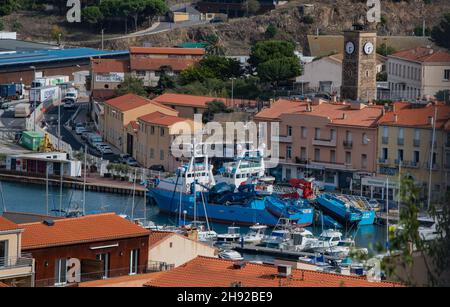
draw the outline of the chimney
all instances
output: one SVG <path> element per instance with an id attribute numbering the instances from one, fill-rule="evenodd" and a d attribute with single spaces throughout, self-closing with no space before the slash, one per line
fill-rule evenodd
<path id="1" fill-rule="evenodd" d="M 247 264 L 243 261 L 239 261 L 241 262 L 235 262 L 233 265 L 233 269 L 237 269 L 238 270 L 244 268 L 246 265 Z"/>
<path id="2" fill-rule="evenodd" d="M 277 272 L 278 277 L 287 278 L 291 276 L 292 267 L 290 265 L 278 264 L 277 267 Z"/>
<path id="3" fill-rule="evenodd" d="M 43 224 L 47 226 L 54 226 L 54 224 L 55 224 L 53 220 L 48 219 L 44 219 L 46 220 L 43 220 Z"/>
<path id="4" fill-rule="evenodd" d="M 397 122 L 398 120 L 398 115 L 396 114 L 394 114 L 394 122 Z"/>

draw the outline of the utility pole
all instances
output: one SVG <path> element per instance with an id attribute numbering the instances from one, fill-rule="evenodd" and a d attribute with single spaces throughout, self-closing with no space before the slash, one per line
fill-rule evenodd
<path id="1" fill-rule="evenodd" d="M 37 92 L 35 89 L 34 93 L 33 106 L 33 131 L 36 132 L 36 111 L 35 113 L 36 107 L 36 98 Z M 31 70 L 32 68 L 34 73 L 33 77 L 33 81 L 35 80 L 36 76 L 36 67 L 34 66 L 30 66 Z M 31 90 L 30 91 L 31 93 Z"/>

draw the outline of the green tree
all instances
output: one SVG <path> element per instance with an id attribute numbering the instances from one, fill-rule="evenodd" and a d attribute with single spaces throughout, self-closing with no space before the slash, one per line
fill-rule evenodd
<path id="1" fill-rule="evenodd" d="M 417 36 L 423 36 L 423 27 L 421 26 L 416 26 L 414 29 L 414 35 Z M 425 36 L 430 36 L 431 32 L 431 31 L 427 26 L 425 29 Z"/>
<path id="2" fill-rule="evenodd" d="M 222 100 L 214 100 L 206 103 L 207 107 L 203 114 L 203 118 L 202 118 L 204 123 L 211 121 L 214 119 L 214 114 L 223 113 L 230 113 L 233 111 L 227 107 Z"/>
<path id="3" fill-rule="evenodd" d="M 252 46 L 249 63 L 255 68 L 260 64 L 270 60 L 277 59 L 284 57 L 294 57 L 295 46 L 293 43 L 286 41 L 269 40 L 258 42 Z"/>
<path id="4" fill-rule="evenodd" d="M 390 55 L 396 52 L 396 49 L 391 46 L 386 45 L 386 43 L 383 43 L 377 47 L 377 53 L 381 55 L 386 56 Z"/>
<path id="5" fill-rule="evenodd" d="M 90 25 L 96 25 L 102 22 L 104 18 L 103 14 L 98 6 L 87 6 L 89 7 L 85 7 L 82 11 L 82 15 L 83 21 L 89 24 Z"/>
<path id="6" fill-rule="evenodd" d="M 379 82 L 386 82 L 387 80 L 387 73 L 385 72 L 379 72 L 378 74 L 377 72 L 376 80 Z"/>
<path id="7" fill-rule="evenodd" d="M 14 20 L 14 21 L 11 28 L 13 30 L 11 31 L 18 32 L 23 28 L 23 26 L 18 20 Z"/>
<path id="8" fill-rule="evenodd" d="M 213 73 L 215 78 L 224 80 L 233 77 L 240 77 L 243 72 L 240 64 L 237 60 L 220 56 L 214 55 L 210 55 L 203 59 L 199 62 L 200 66 L 212 73 Z"/>
<path id="9" fill-rule="evenodd" d="M 314 18 L 312 17 L 313 16 L 307 15 L 303 17 L 303 22 L 306 24 L 313 24 L 314 22 Z"/>
<path id="10" fill-rule="evenodd" d="M 258 0 L 247 0 L 246 2 L 247 16 L 250 15 L 256 15 L 260 9 L 261 6 Z"/>
<path id="11" fill-rule="evenodd" d="M 126 76 L 124 80 L 120 85 L 115 91 L 115 95 L 117 96 L 121 96 L 126 94 L 131 93 L 141 96 L 146 96 L 147 94 L 142 79 L 132 76 Z"/>
<path id="12" fill-rule="evenodd" d="M 434 26 L 431 32 L 431 37 L 434 42 L 438 45 L 444 47 L 449 50 L 450 50 L 450 12 L 445 14 L 444 15 L 442 19 L 438 25 Z"/>
<path id="13" fill-rule="evenodd" d="M 0 19 L 0 31 L 3 31 L 4 29 L 4 25 L 2 21 Z"/>
<path id="14" fill-rule="evenodd" d="M 440 101 L 444 101 L 445 103 L 450 104 L 450 90 L 443 90 L 439 91 L 435 94 L 437 100 L 438 99 Z"/>
<path id="15" fill-rule="evenodd" d="M 272 24 L 270 24 L 267 28 L 265 32 L 265 34 L 266 38 L 271 39 L 275 37 L 278 32 L 278 29 Z"/>
<path id="16" fill-rule="evenodd" d="M 280 81 L 287 80 L 291 78 L 295 77 L 301 74 L 301 66 L 297 57 L 280 57 L 282 58 L 273 59 L 265 62 L 258 65 L 257 70 L 258 75 L 260 79 L 264 81 L 269 82 L 277 86 Z"/>
<path id="17" fill-rule="evenodd" d="M 206 49 L 206 53 L 210 55 L 219 55 L 223 56 L 225 53 L 224 48 L 221 41 L 219 36 L 215 34 L 211 34 L 206 37 L 205 42 L 207 44 L 205 48 Z"/>

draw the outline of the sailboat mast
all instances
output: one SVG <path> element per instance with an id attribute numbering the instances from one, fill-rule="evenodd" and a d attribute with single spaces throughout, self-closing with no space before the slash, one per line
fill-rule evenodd
<path id="1" fill-rule="evenodd" d="M 134 214 L 135 198 L 136 182 L 136 176 L 137 170 L 135 167 L 134 176 L 133 190 L 132 197 L 132 201 L 131 216 L 131 220 L 134 220 Z"/>
<path id="2" fill-rule="evenodd" d="M 148 178 L 146 174 L 145 178 L 146 177 L 144 181 L 144 169 L 141 169 L 143 178 L 142 176 L 142 178 L 144 183 L 144 214 L 144 221 L 147 221 L 146 202 L 147 204 L 146 196 L 147 198 L 147 180 Z"/>
<path id="3" fill-rule="evenodd" d="M 437 114 L 437 107 L 435 106 L 433 122 L 432 141 L 430 154 L 429 169 L 428 191 L 427 210 L 431 209 L 430 208 L 431 200 L 431 187 L 432 175 L 433 161 L 434 151 L 435 137 L 435 133 Z"/>
<path id="4" fill-rule="evenodd" d="M 62 202 L 63 184 L 63 176 L 64 166 L 62 161 L 60 164 L 60 196 L 59 194 L 60 200 L 59 205 L 59 209 L 60 217 L 62 214 Z"/>

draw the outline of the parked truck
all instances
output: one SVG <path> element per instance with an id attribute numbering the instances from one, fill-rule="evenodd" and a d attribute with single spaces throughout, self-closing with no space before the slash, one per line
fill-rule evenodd
<path id="1" fill-rule="evenodd" d="M 58 75 L 56 76 L 52 76 L 37 78 L 32 82 L 31 87 L 32 88 L 38 88 L 42 87 L 59 85 L 60 84 L 69 82 L 69 76 Z"/>
<path id="2" fill-rule="evenodd" d="M 31 109 L 29 104 L 27 103 L 21 103 L 15 106 L 15 117 L 18 118 L 23 118 L 28 117 L 31 113 Z"/>
<path id="3" fill-rule="evenodd" d="M 32 88 L 30 89 L 30 93 L 29 98 L 30 104 L 34 104 L 35 101 L 37 106 L 38 105 L 45 102 L 46 106 L 54 103 L 58 101 L 57 100 L 61 98 L 60 89 L 58 86 L 44 86 L 46 87 Z"/>
<path id="4" fill-rule="evenodd" d="M 0 100 L 4 101 L 7 100 L 15 99 L 16 100 L 21 99 L 23 98 L 24 90 L 24 84 L 20 83 L 13 83 L 9 84 L 0 84 Z"/>

